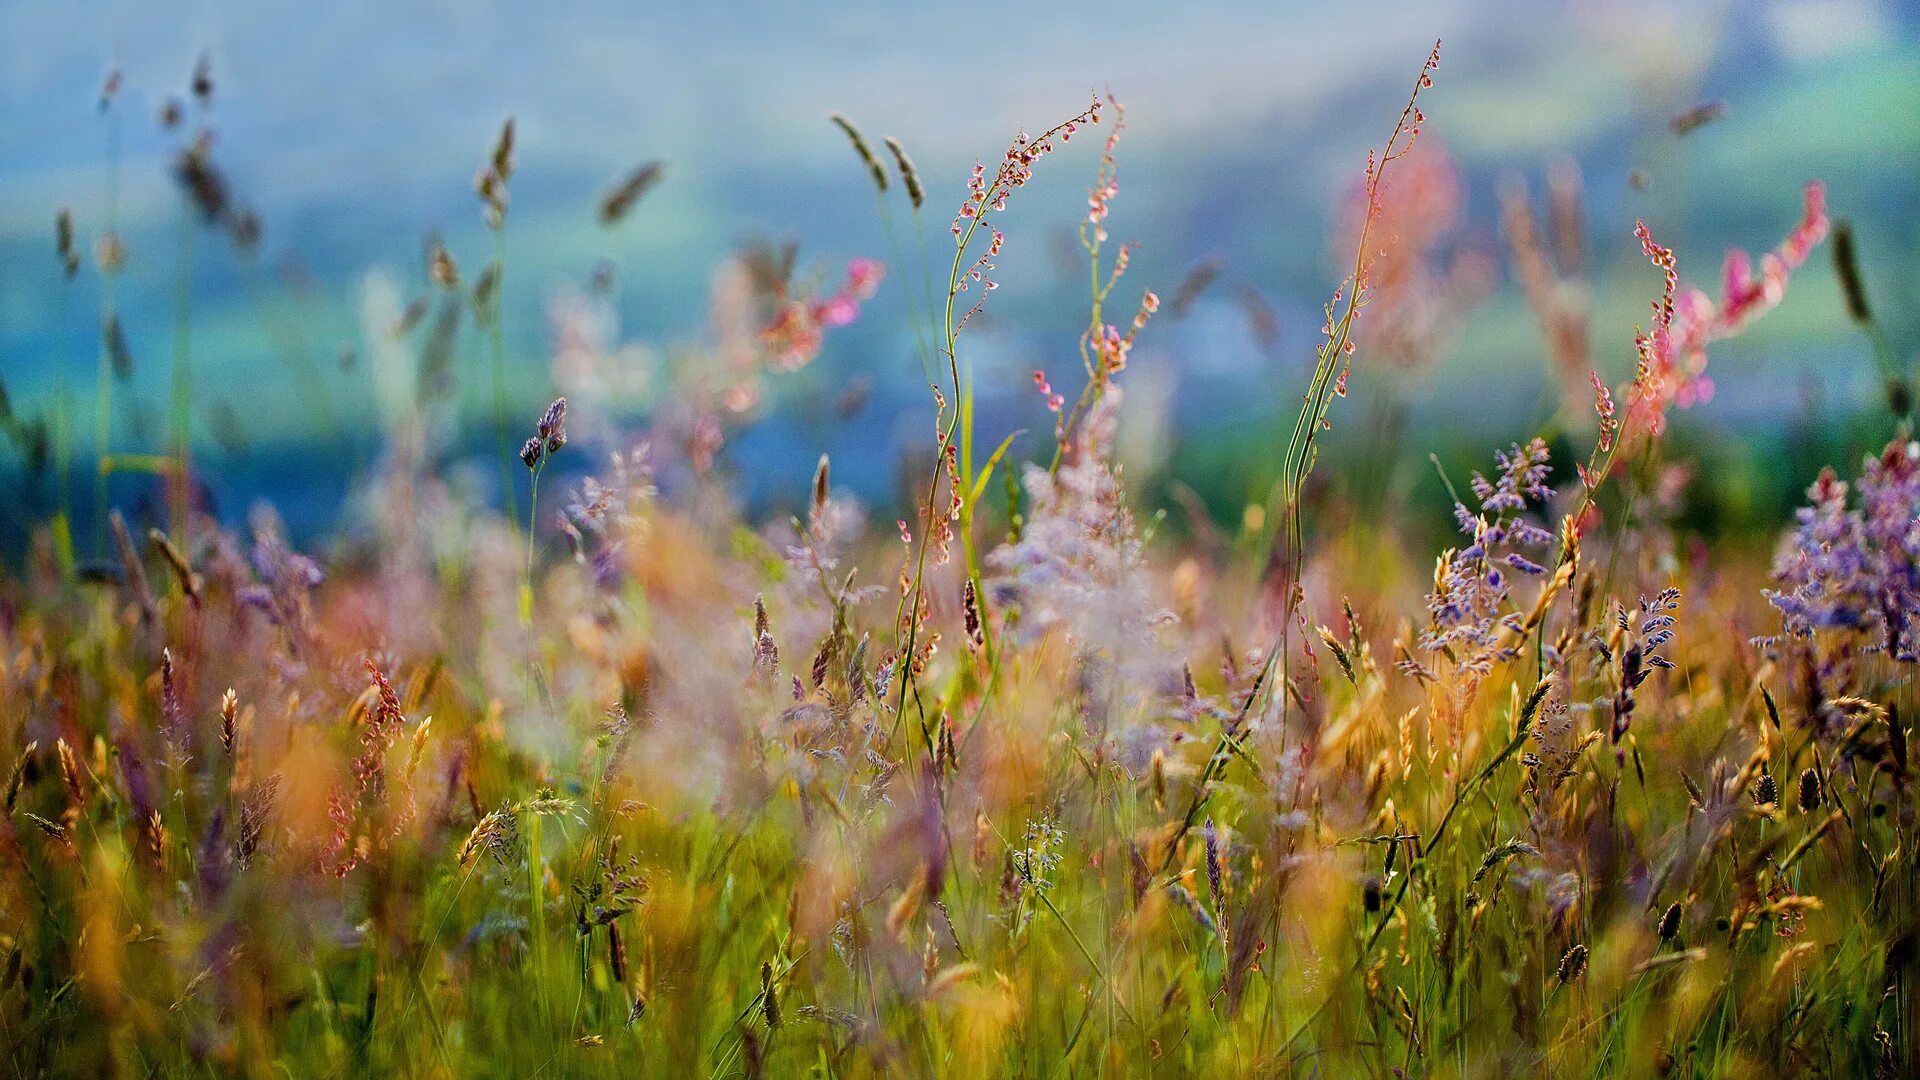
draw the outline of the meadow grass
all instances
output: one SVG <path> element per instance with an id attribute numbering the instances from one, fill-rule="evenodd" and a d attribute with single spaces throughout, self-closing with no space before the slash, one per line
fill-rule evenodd
<path id="1" fill-rule="evenodd" d="M 98 517 L 110 564 L 75 567 L 62 513 L 0 587 L 0 768 L 7 769 L 0 896 L 0 1032 L 16 1075 L 1907 1076 L 1920 1069 L 1920 923 L 1909 732 L 1920 649 L 1920 463 L 1899 363 L 1840 230 L 1839 275 L 1889 384 L 1885 450 L 1820 476 L 1772 562 L 1679 529 L 1671 418 L 1710 390 L 1705 351 L 1766 313 L 1829 230 L 1823 191 L 1761 263 L 1729 257 L 1721 297 L 1681 288 L 1680 258 L 1643 227 L 1614 230 L 1651 260 L 1649 327 L 1592 342 L 1522 192 L 1503 200 L 1517 273 L 1550 342 L 1555 418 L 1459 478 L 1443 467 L 1458 537 L 1437 557 L 1385 522 L 1408 507 L 1389 492 L 1343 507 L 1313 477 L 1338 401 L 1369 383 L 1369 349 L 1422 339 L 1402 249 L 1413 165 L 1437 43 L 1389 136 L 1364 169 L 1350 255 L 1291 434 L 1251 449 L 1279 460 L 1277 485 L 1226 529 L 1195 516 L 1181 539 L 1142 514 L 1115 447 L 1131 350 L 1161 305 L 1151 290 L 1107 321 L 1129 254 L 1107 244 L 1124 110 L 1107 97 L 977 169 L 950 228 L 955 249 L 940 297 L 919 226 L 924 183 L 897 138 L 881 157 L 851 119 L 834 116 L 886 208 L 908 199 L 922 283 L 904 285 L 930 377 L 929 434 L 896 527 L 871 527 L 824 457 L 791 520 L 743 521 L 719 452 L 777 385 L 877 294 L 885 268 L 856 259 L 839 282 L 801 267 L 792 249 L 754 248 L 717 276 L 712 348 L 685 360 L 638 442 L 569 438 L 580 400 L 527 417 L 515 469 L 499 310 L 512 121 L 476 181 L 495 247 L 474 282 L 436 242 L 428 266 L 442 298 L 369 300 L 370 362 L 407 363 L 404 406 L 365 410 L 386 449 L 360 493 L 372 525 L 324 562 L 297 551 L 265 506 L 240 527 L 202 515 L 191 496 L 188 253 L 201 223 L 246 232 L 200 142 L 181 152 L 189 203 L 167 454 L 111 454 L 116 316 L 103 288 Z M 1007 201 L 1080 132 L 1104 139 L 1080 236 L 1091 288 L 1079 386 L 1036 370 L 1033 408 L 1053 428 L 1040 449 L 979 432 L 964 329 L 989 300 Z M 460 498 L 440 459 L 461 318 L 482 330 L 505 512 Z M 168 513 L 137 540 L 103 478 L 138 464 L 169 481 Z M 615 225 L 663 175 L 649 162 L 608 191 L 598 214 Z M 1638 352 L 1633 379 L 1610 386 L 1587 363 L 1604 347 Z M 550 466 L 591 471 L 555 497 Z M 1219 275 L 1215 267 L 1181 287 L 1176 309 Z M 78 269 L 64 215 L 61 272 Z"/>

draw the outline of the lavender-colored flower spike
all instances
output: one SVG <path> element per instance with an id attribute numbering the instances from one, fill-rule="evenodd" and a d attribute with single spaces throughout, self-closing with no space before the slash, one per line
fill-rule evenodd
<path id="1" fill-rule="evenodd" d="M 564 424 L 567 405 L 566 397 L 559 397 L 552 402 L 539 422 L 537 429 L 539 439 L 544 442 L 547 453 L 554 453 L 567 444 L 567 437 Z"/>

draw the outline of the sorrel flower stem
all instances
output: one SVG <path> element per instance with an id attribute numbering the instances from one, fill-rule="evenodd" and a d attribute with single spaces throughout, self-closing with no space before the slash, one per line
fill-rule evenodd
<path id="1" fill-rule="evenodd" d="M 1380 213 L 1380 187 L 1389 164 L 1411 149 L 1423 117 L 1416 105 L 1421 91 L 1432 85 L 1431 71 L 1437 68 L 1441 43 L 1437 39 L 1384 148 L 1375 156 L 1370 154 L 1365 183 L 1367 208 L 1356 246 L 1354 271 L 1327 309 L 1326 339 L 1317 354 L 1316 366 L 1289 442 L 1281 477 L 1285 538 L 1284 568 L 1280 583 L 1287 591 L 1282 603 L 1279 647 L 1265 661 L 1270 668 L 1279 657 L 1283 665 L 1283 683 L 1291 683 L 1291 625 L 1302 599 L 1300 579 L 1305 557 L 1301 505 L 1305 482 L 1317 459 L 1316 438 L 1325 427 L 1333 396 L 1343 396 L 1352 353 L 1351 326 L 1366 298 L 1372 228 Z M 1279 691 L 1283 716 L 1288 707 L 1285 685 Z M 1344 292 L 1344 306 L 1335 322 L 1335 309 L 1341 307 Z M 1276 691 L 1268 684 L 1269 698 Z"/>
<path id="2" fill-rule="evenodd" d="M 967 573 L 981 604 L 982 653 L 991 667 L 994 646 L 971 531 L 971 499 L 962 493 L 971 487 L 971 403 L 957 363 L 957 337 L 968 318 L 985 304 L 985 293 L 994 286 L 985 274 L 992 266 L 984 260 L 998 253 L 1001 237 L 996 229 L 989 254 L 969 263 L 967 256 L 973 239 L 988 214 L 1002 209 L 1012 189 L 1024 183 L 1038 154 L 1049 151 L 1053 138 L 1069 136 L 1081 123 L 1098 123 L 1098 99 L 1086 110 L 1030 141 L 1022 132 L 988 183 L 982 170 L 977 166 L 972 192 L 952 225 L 957 245 L 950 271 L 943 316 L 944 348 L 954 400 L 951 416 L 943 399 L 936 421 L 939 433 L 936 458 L 925 501 L 924 528 L 918 543 L 911 586 L 902 601 L 902 622 L 906 623 L 904 647 L 896 650 L 901 674 L 896 696 L 896 722 L 903 713 L 909 683 L 914 682 L 913 661 L 918 635 L 927 553 L 937 529 L 938 495 L 943 473 L 950 478 L 953 517 L 958 518 Z M 981 289 L 981 299 L 959 320 L 954 319 L 957 301 L 965 277 L 973 275 Z M 955 441 L 965 419 L 964 456 Z M 957 467 L 949 468 L 950 457 L 963 457 Z"/>

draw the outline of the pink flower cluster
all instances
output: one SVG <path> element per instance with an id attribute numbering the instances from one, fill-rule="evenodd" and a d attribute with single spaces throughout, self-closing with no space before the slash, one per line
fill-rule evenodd
<path id="1" fill-rule="evenodd" d="M 1100 361 L 1101 369 L 1110 375 L 1124 369 L 1136 336 L 1159 307 L 1159 299 L 1153 291 L 1147 290 L 1128 330 L 1123 334 L 1118 327 L 1110 324 L 1104 325 L 1092 343 Z"/>
<path id="2" fill-rule="evenodd" d="M 1806 185 L 1802 218 L 1778 247 L 1762 256 L 1757 276 L 1750 256 L 1738 247 L 1729 251 L 1724 265 L 1722 296 L 1717 304 L 1698 288 L 1678 290 L 1673 252 L 1654 243 L 1644 223 L 1636 224 L 1646 255 L 1666 272 L 1665 294 L 1655 306 L 1654 329 L 1636 339 L 1641 358 L 1635 400 L 1647 408 L 1651 434 L 1661 431 L 1668 406 L 1686 407 L 1712 399 L 1714 384 L 1706 374 L 1708 344 L 1739 335 L 1753 321 L 1780 303 L 1792 272 L 1804 264 L 1812 248 L 1828 235 L 1829 226 L 1823 185 L 1817 181 Z"/>
<path id="3" fill-rule="evenodd" d="M 1124 108 L 1118 100 L 1110 95 L 1109 100 L 1115 110 L 1115 119 L 1104 148 L 1099 173 L 1094 186 L 1089 193 L 1089 211 L 1086 219 L 1097 241 L 1103 242 L 1108 238 L 1103 224 L 1110 212 L 1110 203 L 1118 192 L 1115 156 L 1118 141 L 1125 122 Z"/>
<path id="4" fill-rule="evenodd" d="M 783 371 L 793 371 L 805 366 L 818 355 L 826 329 L 850 325 L 858 316 L 860 304 L 874 295 L 885 274 L 884 263 L 869 258 L 856 258 L 849 261 L 845 279 L 836 291 L 826 296 L 790 297 L 782 291 L 777 295 L 774 314 L 762 331 L 761 339 L 774 365 Z"/>
<path id="5" fill-rule="evenodd" d="M 1035 139 L 1023 130 L 1017 134 L 990 182 L 983 165 L 977 163 L 969 180 L 969 195 L 958 211 L 951 227 L 954 236 L 962 237 L 963 222 L 991 211 L 1003 210 L 1012 188 L 1023 186 L 1031 178 L 1033 165 L 1040 157 L 1052 151 L 1056 137 L 1062 143 L 1070 140 L 1082 124 L 1099 122 L 1102 103 L 1096 98 L 1086 110 Z"/>

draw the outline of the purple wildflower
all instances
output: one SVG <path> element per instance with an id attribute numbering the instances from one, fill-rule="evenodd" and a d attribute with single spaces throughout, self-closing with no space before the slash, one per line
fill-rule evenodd
<path id="1" fill-rule="evenodd" d="M 1436 575 L 1434 592 L 1428 596 L 1430 626 L 1421 633 L 1420 645 L 1428 651 L 1451 652 L 1464 670 L 1484 673 L 1500 660 L 1510 658 L 1513 649 L 1500 641 L 1505 631 L 1519 629 L 1519 615 L 1506 608 L 1510 585 L 1507 570 L 1534 576 L 1546 574 L 1546 567 L 1520 551 L 1550 546 L 1553 534 L 1522 516 L 1531 504 L 1542 504 L 1553 495 L 1545 482 L 1549 469 L 1546 443 L 1536 438 L 1524 447 L 1516 443 L 1509 451 L 1495 453 L 1500 470 L 1492 481 L 1475 472 L 1471 486 L 1481 505 L 1478 514 L 1457 502 L 1453 512 L 1460 530 L 1472 539 L 1466 547 L 1444 554 Z"/>
<path id="2" fill-rule="evenodd" d="M 1772 576 L 1779 588 L 1764 593 L 1781 615 L 1785 638 L 1811 639 L 1819 629 L 1853 632 L 1867 651 L 1883 651 L 1904 663 L 1920 662 L 1920 496 L 1920 442 L 1894 440 L 1877 459 L 1869 458 L 1858 483 L 1859 505 L 1849 510 L 1849 486 L 1828 468 L 1808 491 L 1810 504 L 1797 512 L 1798 524 L 1776 559 Z"/>

